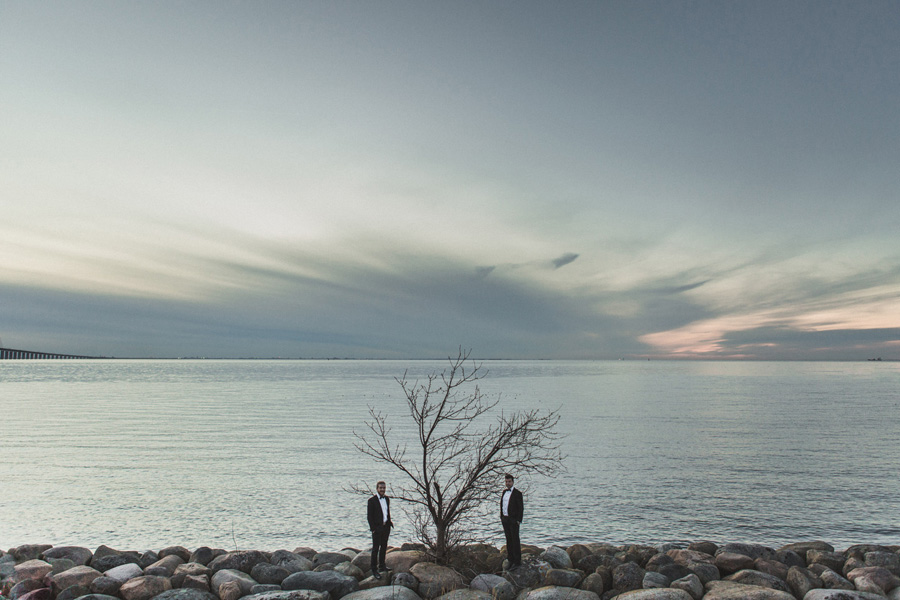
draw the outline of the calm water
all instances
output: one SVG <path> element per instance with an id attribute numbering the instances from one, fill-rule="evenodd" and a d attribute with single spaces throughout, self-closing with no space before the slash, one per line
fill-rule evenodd
<path id="1" fill-rule="evenodd" d="M 308 545 L 325 550 L 368 545 L 363 499 L 344 490 L 352 483 L 398 478 L 355 450 L 352 430 L 363 431 L 368 404 L 399 418 L 405 409 L 394 376 L 443 369 L 445 362 L 401 361 L 0 361 L 0 549 L 27 543 L 71 544 L 141 550 L 171 545 L 277 549 Z M 778 544 L 820 538 L 840 547 L 862 542 L 900 544 L 900 363 L 565 362 L 549 361 L 484 362 L 489 374 L 481 386 L 488 393 L 503 392 L 503 408 L 561 407 L 567 471 L 555 479 L 527 481 L 523 542 L 539 544 L 593 541 L 649 543 L 704 539 Z M 393 543 L 411 540 L 410 528 L 396 509 Z M 500 541 L 503 535 L 494 522 L 483 532 Z"/>

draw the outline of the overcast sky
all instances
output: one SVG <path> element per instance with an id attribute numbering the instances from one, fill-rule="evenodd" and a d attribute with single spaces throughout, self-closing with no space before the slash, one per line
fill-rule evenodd
<path id="1" fill-rule="evenodd" d="M 900 2 L 459 1 L 447 2 L 54 2 L 0 0 L 0 339 L 5 347 L 112 356 L 324 357 L 443 357 L 463 346 L 479 357 L 592 358 L 649 357 L 804 359 L 900 358 Z"/>

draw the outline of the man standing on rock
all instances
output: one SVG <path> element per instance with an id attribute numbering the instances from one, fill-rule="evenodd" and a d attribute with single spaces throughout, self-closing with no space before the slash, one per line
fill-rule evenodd
<path id="1" fill-rule="evenodd" d="M 372 575 L 377 579 L 381 578 L 380 570 L 386 573 L 385 557 L 390 530 L 393 525 L 390 516 L 390 499 L 385 495 L 386 487 L 385 481 L 379 481 L 376 486 L 377 494 L 372 496 L 368 501 L 367 510 L 367 519 L 372 535 L 373 546 L 371 553 L 371 565 Z"/>
<path id="2" fill-rule="evenodd" d="M 521 492 L 514 488 L 514 477 L 510 474 L 505 474 L 505 489 L 501 498 L 501 521 L 506 539 L 506 543 L 509 567 L 513 568 L 521 564 L 521 548 L 519 534 L 519 528 L 523 517 L 524 507 L 523 496 Z"/>

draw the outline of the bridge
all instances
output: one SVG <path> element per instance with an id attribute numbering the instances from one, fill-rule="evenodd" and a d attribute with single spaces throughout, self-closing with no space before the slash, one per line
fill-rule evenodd
<path id="1" fill-rule="evenodd" d="M 105 358 L 103 357 L 97 357 L 85 356 L 40 352 L 7 348 L 0 347 L 0 360 L 31 359 L 88 359 Z"/>

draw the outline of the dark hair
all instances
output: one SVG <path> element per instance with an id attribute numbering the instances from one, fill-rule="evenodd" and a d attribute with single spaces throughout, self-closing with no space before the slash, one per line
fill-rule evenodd
<path id="1" fill-rule="evenodd" d="M 376 484 L 376 488 L 379 485 L 386 485 L 384 481 L 378 481 Z"/>
<path id="2" fill-rule="evenodd" d="M 513 476 L 514 475 L 512 475 L 508 473 L 505 475 L 505 479 L 509 479 L 513 481 L 515 480 Z"/>

